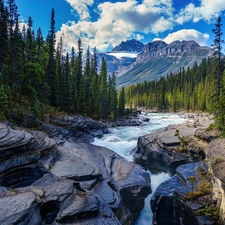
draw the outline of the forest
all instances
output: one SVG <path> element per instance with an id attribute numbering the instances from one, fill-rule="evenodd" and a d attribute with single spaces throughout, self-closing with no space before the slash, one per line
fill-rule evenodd
<path id="1" fill-rule="evenodd" d="M 73 46 L 70 53 L 64 51 L 63 35 L 58 43 L 56 43 L 55 18 L 55 13 L 53 8 L 50 17 L 50 25 L 48 34 L 45 39 L 40 28 L 35 32 L 32 26 L 33 22 L 30 16 L 27 24 L 23 26 L 22 31 L 19 27 L 19 16 L 18 9 L 14 0 L 9 0 L 6 2 L 0 0 L 0 98 L 0 119 L 4 119 L 23 120 L 23 117 L 29 115 L 40 119 L 44 119 L 45 115 L 51 115 L 62 112 L 67 113 L 77 113 L 97 119 L 114 119 L 124 114 L 125 102 L 124 95 L 118 96 L 116 88 L 116 79 L 115 74 L 108 75 L 106 63 L 103 57 L 100 70 L 98 69 L 96 48 L 93 48 L 92 55 L 89 46 L 84 54 L 81 39 L 77 40 L 77 52 Z"/>
<path id="2" fill-rule="evenodd" d="M 97 61 L 97 51 L 94 47 L 92 53 L 89 47 L 84 54 L 81 39 L 77 40 L 77 50 L 73 47 L 70 53 L 64 51 L 63 36 L 61 36 L 59 43 L 56 43 L 55 18 L 55 13 L 53 8 L 50 17 L 50 25 L 48 35 L 44 38 L 40 28 L 35 32 L 32 26 L 33 22 L 30 16 L 27 23 L 20 31 L 19 24 L 19 15 L 15 0 L 0 0 L 0 113 L 0 119 L 5 119 L 18 121 L 23 120 L 24 116 L 32 116 L 40 119 L 44 119 L 46 115 L 53 115 L 59 113 L 76 113 L 84 115 L 97 119 L 115 119 L 125 115 L 125 104 L 127 108 L 145 107 L 149 108 L 156 107 L 162 110 L 206 111 L 214 114 L 218 127 L 225 131 L 225 117 L 224 113 L 225 103 L 225 81 L 224 58 L 222 52 L 223 36 L 221 18 L 219 17 L 212 32 L 215 37 L 214 42 L 212 45 L 213 57 L 204 59 L 200 65 L 195 64 L 192 68 L 185 69 L 181 68 L 177 74 L 168 74 L 167 77 L 162 77 L 153 81 L 140 83 L 129 86 L 118 91 L 116 88 L 116 77 L 114 73 L 109 75 L 107 72 L 107 66 L 103 57 L 100 68 L 98 68 Z"/>

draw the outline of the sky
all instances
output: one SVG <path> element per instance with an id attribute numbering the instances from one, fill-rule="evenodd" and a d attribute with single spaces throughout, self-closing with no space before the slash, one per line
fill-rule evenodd
<path id="1" fill-rule="evenodd" d="M 194 40 L 202 46 L 209 46 L 213 43 L 214 35 L 212 31 L 219 15 L 222 18 L 223 32 L 225 34 L 225 0 L 130 0 L 110 0 L 106 1 L 102 0 L 15 0 L 20 16 L 21 25 L 27 22 L 29 15 L 33 21 L 33 28 L 35 31 L 40 27 L 45 39 L 50 29 L 50 21 L 52 8 L 54 8 L 56 25 L 55 23 L 57 42 L 62 35 L 64 45 L 66 50 L 70 51 L 73 46 L 76 50 L 78 39 L 81 38 L 82 44 L 85 50 L 88 45 L 91 49 L 96 47 L 98 52 L 102 52 L 111 51 L 113 47 L 119 44 L 123 41 L 134 39 L 138 40 L 145 44 L 157 40 L 162 40 L 169 44 L 176 40 Z"/>

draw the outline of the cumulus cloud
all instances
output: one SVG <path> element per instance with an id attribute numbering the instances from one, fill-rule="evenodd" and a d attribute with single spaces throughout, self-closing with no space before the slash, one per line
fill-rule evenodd
<path id="1" fill-rule="evenodd" d="M 88 6 L 92 6 L 94 2 L 94 0 L 66 0 L 78 14 L 80 18 L 80 20 L 86 20 L 90 18 L 89 9 L 88 11 Z"/>
<path id="2" fill-rule="evenodd" d="M 204 20 L 208 21 L 208 22 L 218 17 L 221 11 L 225 10 L 225 5 L 224 0 L 201 0 L 200 5 L 201 6 L 196 6 L 192 3 L 189 3 L 186 7 L 181 10 L 177 16 L 176 21 L 177 23 L 182 24 L 189 21 L 197 22 L 203 19 Z"/>
<path id="3" fill-rule="evenodd" d="M 143 38 L 143 34 L 153 33 L 154 34 L 168 30 L 172 30 L 173 26 L 173 23 L 171 15 L 173 14 L 172 0 L 143 0 L 141 4 L 135 0 L 128 0 L 124 2 L 104 2 L 98 5 L 95 11 L 98 12 L 99 16 L 98 20 L 94 22 L 89 21 L 90 15 L 87 7 L 91 5 L 95 2 L 92 0 L 66 0 L 78 13 L 81 19 L 76 23 L 72 21 L 62 25 L 61 29 L 57 34 L 58 40 L 61 33 L 64 33 L 64 41 L 68 47 L 74 46 L 79 37 L 80 37 L 85 48 L 88 44 L 91 47 L 96 46 L 99 51 L 104 51 L 108 48 L 116 45 L 123 41 L 131 38 L 135 38 L 139 40 Z"/>
<path id="4" fill-rule="evenodd" d="M 162 39 L 156 38 L 152 41 L 161 40 L 169 44 L 173 42 L 174 41 L 178 40 L 182 41 L 184 40 L 188 41 L 189 40 L 193 40 L 200 44 L 198 45 L 205 46 L 207 41 L 209 38 L 209 34 L 204 33 L 204 34 L 196 30 L 192 29 L 185 29 L 175 32 L 171 33 L 166 37 Z"/>

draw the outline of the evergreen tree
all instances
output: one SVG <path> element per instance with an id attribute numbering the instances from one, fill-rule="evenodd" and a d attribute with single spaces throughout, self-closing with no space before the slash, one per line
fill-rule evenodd
<path id="1" fill-rule="evenodd" d="M 4 89 L 4 86 L 2 85 L 0 85 L 0 119 L 6 119 L 5 115 L 9 105 L 8 97 Z"/>
<path id="2" fill-rule="evenodd" d="M 10 68 L 9 72 L 10 84 L 12 90 L 14 94 L 20 89 L 20 82 L 19 84 L 20 79 L 20 75 L 22 72 L 22 67 L 23 63 L 22 61 L 23 57 L 22 44 L 22 35 L 19 28 L 19 23 L 18 18 L 19 16 L 17 7 L 14 0 L 8 0 L 9 12 L 8 16 L 9 22 L 9 38 L 10 50 L 9 54 L 10 64 L 9 68 Z"/>
<path id="3" fill-rule="evenodd" d="M 84 110 L 84 82 L 83 73 L 82 68 L 83 70 L 82 63 L 82 59 L 83 51 L 81 39 L 79 39 L 78 42 L 78 51 L 76 61 L 75 69 L 75 73 L 76 79 L 75 78 L 76 84 L 76 97 L 77 109 L 79 112 L 83 112 L 81 111 Z"/>
<path id="4" fill-rule="evenodd" d="M 70 69 L 70 82 L 71 96 L 71 100 L 72 104 L 71 107 L 73 112 L 75 113 L 77 110 L 77 99 L 78 99 L 77 95 L 77 91 L 76 76 L 76 57 L 74 48 L 73 46 L 71 52 Z"/>
<path id="5" fill-rule="evenodd" d="M 121 115 L 121 117 L 125 115 L 125 90 L 123 86 L 122 89 L 120 92 L 119 96 L 118 109 L 118 113 L 120 117 Z"/>
<path id="6" fill-rule="evenodd" d="M 1 83 L 7 84 L 9 81 L 9 46 L 8 27 L 8 13 L 7 9 L 4 5 L 4 0 L 0 0 L 0 53 L 1 51 L 0 58 L 0 83 L 3 82 Z"/>
<path id="7" fill-rule="evenodd" d="M 50 88 L 50 104 L 52 105 L 56 105 L 56 101 L 55 84 L 55 76 L 56 70 L 55 72 L 56 67 L 55 56 L 54 51 L 55 53 L 55 16 L 54 9 L 52 9 L 51 16 L 51 22 L 50 29 L 47 40 L 48 42 L 48 47 L 49 55 L 46 74 L 47 82 Z"/>
<path id="8" fill-rule="evenodd" d="M 217 124 L 216 125 L 222 130 L 222 134 L 224 137 L 225 133 L 225 115 L 224 111 L 225 107 L 225 70 L 224 70 L 222 78 L 221 87 L 220 98 L 217 104 L 217 108 L 216 121 Z"/>
<path id="9" fill-rule="evenodd" d="M 103 56 L 101 64 L 101 68 L 99 78 L 99 91 L 100 109 L 100 117 L 103 118 L 107 118 L 109 114 L 109 108 L 108 93 L 107 76 L 107 70 L 106 63 L 104 58 Z"/>
<path id="10" fill-rule="evenodd" d="M 214 42 L 212 46 L 214 51 L 214 53 L 213 55 L 215 59 L 215 71 L 217 78 L 217 100 L 218 100 L 220 96 L 221 82 L 221 75 L 222 67 L 223 65 L 221 64 L 222 52 L 222 43 L 224 43 L 224 40 L 222 40 L 222 28 L 221 17 L 218 17 L 217 22 L 215 25 L 215 28 L 212 30 L 215 35 Z"/>
<path id="11" fill-rule="evenodd" d="M 34 43 L 33 28 L 32 29 L 33 22 L 31 17 L 28 18 L 28 22 L 27 26 L 28 25 L 26 37 L 26 61 L 34 61 L 32 62 L 36 61 L 33 59 L 35 59 L 34 54 L 35 54 L 34 47 Z"/>
<path id="12" fill-rule="evenodd" d="M 117 116 L 117 107 L 118 103 L 117 98 L 116 81 L 116 77 L 114 72 L 111 77 L 109 79 L 109 96 L 110 112 L 110 117 L 111 119 L 115 119 Z"/>
<path id="13" fill-rule="evenodd" d="M 92 104 L 90 100 L 90 92 L 91 76 L 91 66 L 90 62 L 91 64 L 90 57 L 90 52 L 89 45 L 86 53 L 86 60 L 84 70 L 84 80 L 85 96 L 85 110 L 86 114 L 90 116 L 91 112 L 91 104 Z"/>

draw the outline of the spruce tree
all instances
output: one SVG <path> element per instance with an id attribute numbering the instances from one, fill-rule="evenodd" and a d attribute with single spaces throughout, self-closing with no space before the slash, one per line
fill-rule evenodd
<path id="1" fill-rule="evenodd" d="M 8 26 L 8 13 L 7 9 L 4 5 L 4 0 L 0 0 L 0 53 L 1 51 L 0 58 L 0 82 L 7 84 L 9 81 L 9 45 Z"/>
<path id="2" fill-rule="evenodd" d="M 78 50 L 75 67 L 75 72 L 76 80 L 75 78 L 76 86 L 76 98 L 77 108 L 78 112 L 80 112 L 84 110 L 84 82 L 83 73 L 82 68 L 83 70 L 82 63 L 82 59 L 83 51 L 81 39 L 79 39 L 78 42 Z"/>
<path id="3" fill-rule="evenodd" d="M 108 93 L 107 76 L 107 68 L 106 63 L 104 58 L 103 56 L 101 64 L 101 68 L 99 78 L 99 91 L 100 109 L 100 117 L 103 118 L 107 118 L 109 115 L 109 108 Z"/>
<path id="4" fill-rule="evenodd" d="M 120 117 L 124 116 L 125 114 L 125 90 L 123 86 L 122 89 L 120 92 L 119 96 L 118 109 L 118 113 Z"/>
<path id="5" fill-rule="evenodd" d="M 115 119 L 117 116 L 117 108 L 118 102 L 117 98 L 116 81 L 116 77 L 114 72 L 111 77 L 109 79 L 109 97 L 110 111 L 110 115 L 111 119 Z"/>
<path id="6" fill-rule="evenodd" d="M 6 119 L 6 114 L 9 104 L 8 97 L 4 89 L 4 86 L 2 85 L 0 85 L 0 119 Z"/>
<path id="7" fill-rule="evenodd" d="M 213 51 L 214 49 L 214 53 L 213 55 L 215 59 L 215 73 L 217 77 L 217 100 L 219 99 L 221 86 L 221 73 L 223 65 L 221 64 L 222 52 L 222 43 L 224 43 L 224 41 L 222 38 L 222 33 L 223 35 L 222 28 L 221 17 L 218 17 L 217 22 L 215 25 L 215 28 L 212 30 L 215 35 L 214 42 L 212 45 Z"/>
<path id="8" fill-rule="evenodd" d="M 50 96 L 49 101 L 51 105 L 56 105 L 56 101 L 55 84 L 55 71 L 56 67 L 55 56 L 54 51 L 55 53 L 55 16 L 54 9 L 52 9 L 51 16 L 51 22 L 50 29 L 47 40 L 48 42 L 48 52 L 49 56 L 48 61 L 46 75 L 46 81 L 50 88 Z"/>

